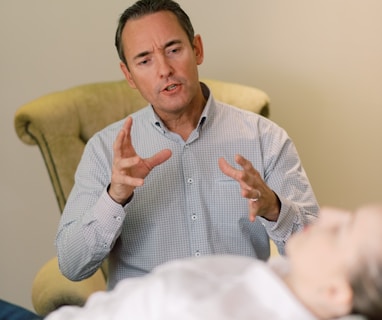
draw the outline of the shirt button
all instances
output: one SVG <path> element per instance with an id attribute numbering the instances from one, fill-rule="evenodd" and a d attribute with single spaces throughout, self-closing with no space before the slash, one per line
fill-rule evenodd
<path id="1" fill-rule="evenodd" d="M 198 257 L 202 254 L 198 251 L 195 252 L 195 257 Z"/>
<path id="2" fill-rule="evenodd" d="M 115 220 L 117 220 L 119 222 L 123 219 L 119 216 L 115 216 L 115 218 L 114 216 Z"/>
<path id="3" fill-rule="evenodd" d="M 191 178 L 188 178 L 187 181 L 190 185 L 191 184 L 195 181 Z"/>
<path id="4" fill-rule="evenodd" d="M 194 213 L 191 217 L 192 220 L 197 220 L 197 215 L 195 214 Z"/>

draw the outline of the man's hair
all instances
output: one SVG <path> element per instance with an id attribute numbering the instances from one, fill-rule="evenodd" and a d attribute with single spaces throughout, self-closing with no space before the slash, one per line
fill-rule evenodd
<path id="1" fill-rule="evenodd" d="M 127 21 L 132 19 L 136 19 L 146 15 L 156 13 L 162 11 L 170 11 L 176 16 L 179 23 L 182 28 L 186 33 L 191 45 L 193 44 L 194 36 L 194 30 L 191 22 L 189 17 L 180 6 L 179 4 L 174 1 L 170 0 L 142 0 L 138 1 L 130 7 L 126 9 L 120 17 L 115 37 L 115 44 L 120 59 L 127 67 L 127 62 L 125 56 L 123 48 L 122 37 L 122 32 Z"/>
<path id="2" fill-rule="evenodd" d="M 359 263 L 356 268 L 350 275 L 350 284 L 353 290 L 353 314 L 360 314 L 364 316 L 369 320 L 373 320 L 382 319 L 382 255 L 376 250 L 374 250 L 373 254 L 365 251 L 361 253 Z"/>

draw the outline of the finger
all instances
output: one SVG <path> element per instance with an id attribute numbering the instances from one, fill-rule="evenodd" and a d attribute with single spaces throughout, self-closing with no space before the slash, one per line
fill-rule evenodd
<path id="1" fill-rule="evenodd" d="M 114 166 L 113 164 L 112 176 L 111 181 L 112 185 L 119 185 L 117 186 L 126 185 L 135 186 L 144 184 L 141 182 L 131 182 L 130 178 L 129 169 L 133 167 L 138 164 L 141 160 L 137 155 L 136 157 L 119 159 L 119 161 L 115 161 Z"/>
<path id="2" fill-rule="evenodd" d="M 124 129 L 129 133 L 130 133 L 133 121 L 132 117 L 130 116 L 129 115 L 126 119 L 126 120 L 123 125 L 123 129 Z"/>
<path id="3" fill-rule="evenodd" d="M 236 155 L 235 160 L 243 169 L 243 188 L 247 189 L 248 190 L 253 190 L 253 188 L 259 185 L 259 182 L 261 185 L 261 178 L 259 173 L 253 166 L 251 162 L 242 156 L 240 155 Z"/>
<path id="4" fill-rule="evenodd" d="M 125 170 L 130 168 L 138 164 L 141 160 L 142 159 L 138 156 L 134 156 L 134 157 L 120 159 L 116 165 L 117 169 L 117 170 L 125 172 Z"/>
<path id="5" fill-rule="evenodd" d="M 261 195 L 260 191 L 257 189 L 252 188 L 247 186 L 244 182 L 241 186 L 241 193 L 242 197 L 246 198 L 252 201 L 253 202 L 258 202 L 259 198 L 259 195 Z"/>
<path id="6" fill-rule="evenodd" d="M 254 168 L 251 162 L 245 158 L 241 155 L 240 156 L 239 154 L 235 156 L 235 159 L 236 163 L 240 165 L 244 170 L 253 174 L 256 174 L 257 172 Z"/>
<path id="7" fill-rule="evenodd" d="M 152 156 L 152 157 L 145 159 L 146 165 L 148 166 L 149 170 L 151 170 L 155 167 L 163 163 L 169 159 L 172 155 L 172 151 L 169 149 L 164 149 Z"/>
<path id="8" fill-rule="evenodd" d="M 253 189 L 249 194 L 249 199 L 251 202 L 255 202 L 257 203 L 259 202 L 262 195 L 260 191 L 256 189 Z"/>
<path id="9" fill-rule="evenodd" d="M 241 184 L 243 183 L 243 180 L 244 174 L 242 170 L 239 170 L 231 166 L 224 158 L 220 158 L 219 161 L 218 160 L 220 170 L 226 175 L 230 177 L 235 180 Z"/>
<path id="10" fill-rule="evenodd" d="M 134 148 L 132 144 L 131 135 L 131 130 L 133 122 L 133 121 L 132 117 L 128 117 L 125 122 L 122 129 L 125 133 L 124 138 L 121 145 L 121 156 L 124 157 L 131 157 L 135 155 L 136 153 Z"/>
<path id="11" fill-rule="evenodd" d="M 121 158 L 132 157 L 136 155 L 135 149 L 133 148 L 131 140 L 131 134 L 130 136 L 132 125 L 132 121 L 133 121 L 131 117 L 128 117 L 124 123 L 123 126 L 119 132 L 115 141 L 113 145 L 114 159 L 117 160 Z"/>
<path id="12" fill-rule="evenodd" d="M 220 170 L 226 175 L 236 180 L 238 180 L 238 178 L 239 170 L 238 170 L 233 167 L 223 158 L 219 158 L 218 163 Z"/>
<path id="13" fill-rule="evenodd" d="M 116 160 L 121 158 L 122 157 L 123 147 L 122 148 L 126 135 L 126 131 L 123 129 L 121 129 L 118 134 L 114 142 L 113 147 L 114 159 Z"/>
<path id="14" fill-rule="evenodd" d="M 245 173 L 241 170 L 236 169 L 229 164 L 224 158 L 220 158 L 218 161 L 219 167 L 223 173 L 232 178 L 238 182 L 239 182 L 240 186 L 243 190 L 251 190 L 252 188 L 244 181 Z"/>
<path id="15" fill-rule="evenodd" d="M 116 138 L 116 139 L 113 145 L 113 149 L 115 157 L 122 157 L 123 150 L 124 143 L 125 145 L 126 140 L 131 140 L 130 138 L 130 134 L 132 123 L 132 118 L 128 117 L 124 123 Z"/>
<path id="16" fill-rule="evenodd" d="M 121 175 L 115 182 L 119 184 L 124 186 L 137 187 L 142 186 L 144 183 L 144 179 L 142 178 L 134 177 L 126 175 Z"/>
<path id="17" fill-rule="evenodd" d="M 131 144 L 131 130 L 133 122 L 132 116 L 131 118 L 129 115 L 123 125 L 122 131 L 123 129 L 126 133 L 126 138 Z"/>
<path id="18" fill-rule="evenodd" d="M 112 179 L 111 184 L 115 189 L 119 188 L 134 187 L 142 186 L 144 183 L 144 178 L 134 177 L 121 173 L 117 173 L 112 176 Z"/>
<path id="19" fill-rule="evenodd" d="M 250 222 L 255 222 L 257 215 L 259 207 L 258 203 L 254 202 L 253 202 L 250 200 L 248 200 L 248 217 Z"/>

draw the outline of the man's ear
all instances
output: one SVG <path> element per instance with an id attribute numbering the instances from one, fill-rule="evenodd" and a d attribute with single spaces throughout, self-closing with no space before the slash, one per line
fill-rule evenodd
<path id="1" fill-rule="evenodd" d="M 194 38 L 193 42 L 193 46 L 195 54 L 197 65 L 201 65 L 204 59 L 204 52 L 202 40 L 200 35 L 196 35 Z"/>
<path id="2" fill-rule="evenodd" d="M 331 282 L 325 290 L 324 297 L 326 304 L 331 311 L 332 316 L 337 317 L 343 316 L 348 314 L 351 312 L 353 304 L 353 292 L 349 284 L 345 278 L 336 279 Z"/>
<path id="3" fill-rule="evenodd" d="M 136 89 L 136 86 L 132 76 L 126 64 L 121 61 L 120 63 L 120 67 L 126 79 L 130 86 L 134 89 Z"/>

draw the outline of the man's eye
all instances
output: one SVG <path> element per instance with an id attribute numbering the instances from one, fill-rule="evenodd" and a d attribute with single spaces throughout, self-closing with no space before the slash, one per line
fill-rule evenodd
<path id="1" fill-rule="evenodd" d="M 168 55 L 169 54 L 172 55 L 170 54 L 175 54 L 180 52 L 180 48 L 176 47 L 178 48 L 173 48 L 168 51 Z"/>

